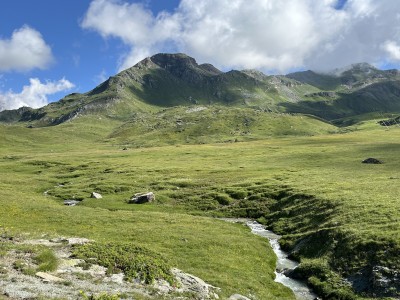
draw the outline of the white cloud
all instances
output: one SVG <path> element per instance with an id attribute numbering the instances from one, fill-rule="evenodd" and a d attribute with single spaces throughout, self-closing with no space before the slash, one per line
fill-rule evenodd
<path id="1" fill-rule="evenodd" d="M 395 41 L 387 40 L 382 46 L 385 51 L 389 54 L 390 60 L 400 61 L 400 47 Z"/>
<path id="2" fill-rule="evenodd" d="M 10 39 L 0 39 L 0 71 L 27 71 L 36 68 L 43 69 L 47 67 L 53 60 L 51 49 L 46 43 L 39 32 L 27 26 L 23 26 L 22 28 L 14 31 Z"/>
<path id="3" fill-rule="evenodd" d="M 154 17 L 151 11 L 145 8 L 142 4 L 136 3 L 129 4 L 113 0 L 93 0 L 82 22 L 81 27 L 88 29 L 93 29 L 100 33 L 104 38 L 111 37 L 116 37 L 132 47 L 132 51 L 124 56 L 120 64 L 120 69 L 124 69 L 128 67 L 156 51 L 162 48 L 162 44 L 166 43 L 169 40 L 175 40 L 179 30 L 179 23 L 176 19 L 177 16 L 162 12 L 158 16 Z"/>
<path id="4" fill-rule="evenodd" d="M 336 33 L 343 28 L 345 17 L 344 13 L 333 8 L 332 1 L 291 0 L 279 1 L 252 0 L 251 6 L 246 0 L 224 0 L 220 1 L 206 0 L 201 1 L 202 5 L 196 5 L 197 0 L 183 0 L 180 6 L 183 21 L 182 39 L 185 51 L 193 54 L 204 61 L 209 61 L 224 66 L 251 68 L 259 67 L 269 69 L 276 69 L 280 71 L 295 67 L 301 67 L 315 48 L 331 40 Z"/>
<path id="5" fill-rule="evenodd" d="M 34 78 L 30 78 L 30 85 L 26 85 L 20 93 L 14 93 L 13 91 L 9 91 L 5 93 L 0 93 L 0 111 L 8 109 L 16 109 L 25 106 L 34 108 L 38 108 L 48 104 L 47 96 L 50 95 L 73 88 L 74 84 L 64 78 L 55 82 L 49 81 L 45 83 L 41 83 L 40 79 Z"/>
<path id="6" fill-rule="evenodd" d="M 396 58 L 393 46 L 400 43 L 400 24 L 399 19 L 400 1 L 384 0 L 377 1 L 367 0 L 347 0 L 342 9 L 336 9 L 337 0 L 284 0 L 280 1 L 270 0 L 222 0 L 181 0 L 179 7 L 172 13 L 163 12 L 155 15 L 143 5 L 136 3 L 130 4 L 121 0 L 93 0 L 81 24 L 83 28 L 96 30 L 104 38 L 112 37 L 117 38 L 130 47 L 131 51 L 121 56 L 120 69 L 129 67 L 145 57 L 160 52 L 184 52 L 203 62 L 210 62 L 219 67 L 232 68 L 258 68 L 283 72 L 291 69 L 304 67 L 326 69 L 343 66 L 347 64 L 364 61 L 372 63 L 377 63 Z"/>

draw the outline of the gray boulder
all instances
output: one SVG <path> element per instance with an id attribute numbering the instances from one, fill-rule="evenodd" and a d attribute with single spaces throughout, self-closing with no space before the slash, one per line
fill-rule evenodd
<path id="1" fill-rule="evenodd" d="M 146 193 L 138 193 L 133 196 L 127 203 L 140 204 L 152 202 L 155 200 L 155 196 L 153 192 L 148 192 Z"/>
<path id="2" fill-rule="evenodd" d="M 184 272 L 176 268 L 174 268 L 171 270 L 178 282 L 180 287 L 176 290 L 177 292 L 186 293 L 184 292 L 194 293 L 197 295 L 196 299 L 220 299 L 217 293 L 221 289 L 207 283 L 200 278 L 190 274 Z"/>
<path id="3" fill-rule="evenodd" d="M 362 163 L 369 164 L 382 164 L 383 162 L 375 158 L 368 158 L 364 160 L 363 159 Z"/>

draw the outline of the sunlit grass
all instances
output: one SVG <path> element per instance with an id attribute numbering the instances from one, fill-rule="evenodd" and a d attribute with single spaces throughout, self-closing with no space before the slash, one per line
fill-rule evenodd
<path id="1" fill-rule="evenodd" d="M 397 246 L 400 240 L 399 202 L 400 158 L 400 128 L 387 130 L 371 122 L 362 124 L 349 133 L 303 137 L 273 138 L 248 142 L 195 145 L 177 145 L 123 150 L 104 139 L 115 124 L 92 122 L 88 129 L 79 122 L 55 127 L 30 129 L 16 126 L 1 126 L 0 131 L 6 138 L 0 141 L 0 226 L 14 232 L 53 236 L 81 236 L 101 241 L 131 241 L 160 253 L 173 265 L 201 277 L 212 284 L 221 287 L 225 296 L 233 293 L 254 294 L 261 299 L 277 299 L 290 297 L 290 291 L 273 282 L 274 256 L 266 241 L 258 238 L 241 225 L 229 224 L 207 217 L 229 213 L 229 204 L 239 203 L 243 198 L 264 199 L 283 190 L 291 194 L 311 195 L 316 200 L 299 202 L 294 206 L 290 202 L 284 208 L 287 212 L 309 210 L 311 215 L 302 214 L 298 219 L 282 218 L 274 224 L 275 228 L 284 232 L 291 228 L 298 236 L 322 228 L 333 228 L 352 235 L 355 241 L 381 240 Z M 134 193 L 152 191 L 156 194 L 155 204 L 133 205 L 126 202 Z M 384 161 L 382 165 L 365 165 L 360 162 L 367 157 L 374 157 Z M 84 200 L 77 207 L 65 207 L 62 202 L 68 199 Z M 315 220 L 319 208 L 327 211 L 329 218 Z M 91 199 L 89 194 L 94 191 L 101 193 L 104 199 Z M 271 201 L 266 209 L 273 209 Z M 393 264 L 399 263 L 395 256 Z"/>

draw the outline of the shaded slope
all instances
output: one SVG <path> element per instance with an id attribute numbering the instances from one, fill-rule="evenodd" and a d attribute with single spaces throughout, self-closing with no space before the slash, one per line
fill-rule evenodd
<path id="1" fill-rule="evenodd" d="M 327 120 L 333 120 L 374 112 L 384 113 L 389 112 L 393 113 L 400 112 L 400 81 L 386 81 L 372 84 L 358 90 L 352 93 L 339 93 L 337 99 L 326 99 L 314 101 L 307 100 L 296 103 L 282 103 L 281 105 L 290 112 L 305 113 L 309 113 Z"/>

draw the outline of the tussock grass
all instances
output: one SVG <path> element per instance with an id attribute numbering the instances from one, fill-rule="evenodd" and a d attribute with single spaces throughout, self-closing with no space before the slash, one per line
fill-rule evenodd
<path id="1" fill-rule="evenodd" d="M 34 260 L 38 266 L 37 270 L 45 272 L 46 271 L 54 271 L 57 269 L 58 265 L 58 260 L 56 256 L 52 250 L 50 249 L 45 249 L 40 252 L 34 257 Z"/>

